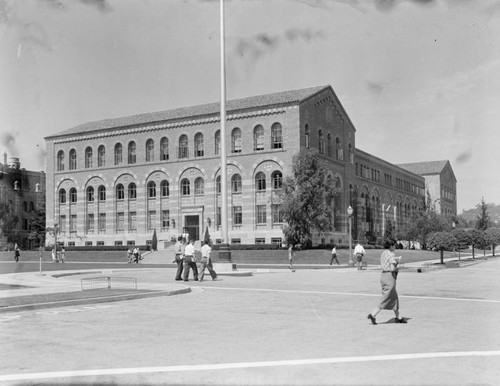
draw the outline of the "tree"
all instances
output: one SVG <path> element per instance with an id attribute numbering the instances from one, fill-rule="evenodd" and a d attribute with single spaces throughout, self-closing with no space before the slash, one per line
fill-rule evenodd
<path id="1" fill-rule="evenodd" d="M 391 219 L 387 219 L 386 224 L 385 232 L 384 236 L 384 240 L 393 239 L 394 239 L 394 227 L 392 222 Z"/>
<path id="2" fill-rule="evenodd" d="M 476 229 L 469 229 L 467 230 L 470 240 L 470 244 L 472 247 L 472 256 L 474 260 L 475 258 L 475 247 L 481 247 L 485 245 L 486 244 L 483 231 Z"/>
<path id="3" fill-rule="evenodd" d="M 31 241 L 36 241 L 36 244 L 40 246 L 45 244 L 45 235 L 46 227 L 45 229 L 46 219 L 45 209 L 38 209 L 33 211 L 29 220 L 29 224 L 31 231 L 28 237 Z"/>
<path id="4" fill-rule="evenodd" d="M 303 150 L 293 157 L 292 175 L 285 178 L 283 182 L 283 188 L 279 197 L 281 201 L 280 210 L 283 214 L 283 218 L 286 224 L 283 228 L 286 243 L 308 245 L 312 241 L 312 231 L 323 231 L 332 229 L 333 217 L 332 203 L 336 189 L 329 181 L 327 168 L 316 156 L 311 150 Z"/>
<path id="5" fill-rule="evenodd" d="M 445 263 L 443 259 L 444 250 L 451 250 L 455 248 L 457 241 L 453 234 L 449 232 L 445 231 L 439 232 L 433 232 L 428 235 L 427 242 L 429 247 L 439 249 L 440 253 L 441 264 Z"/>
<path id="6" fill-rule="evenodd" d="M 449 231 L 452 223 L 448 217 L 439 214 L 431 210 L 416 213 L 413 218 L 409 221 L 399 230 L 397 235 L 398 239 L 419 241 L 423 249 L 427 249 L 427 239 L 428 235 L 434 232 Z"/>
<path id="7" fill-rule="evenodd" d="M 491 245 L 493 256 L 495 256 L 495 250 L 496 246 L 500 244 L 500 228 L 496 228 L 490 227 L 492 228 L 488 228 L 484 233 L 484 235 L 485 241 L 489 244 L 487 245 Z"/>
<path id="8" fill-rule="evenodd" d="M 204 235 L 204 242 L 205 244 L 209 244 L 210 242 L 210 237 L 209 228 L 207 224 L 206 229 Z"/>
<path id="9" fill-rule="evenodd" d="M 478 204 L 479 210 L 479 214 L 478 214 L 475 226 L 476 229 L 484 231 L 490 226 L 491 222 L 489 218 L 488 211 L 488 206 L 485 201 L 483 196 L 479 205 Z"/>
<path id="10" fill-rule="evenodd" d="M 157 250 L 158 242 L 156 231 L 156 229 L 155 228 L 153 234 L 152 238 L 152 242 L 151 247 L 153 251 L 155 251 Z"/>
<path id="11" fill-rule="evenodd" d="M 16 237 L 17 233 L 16 230 L 16 226 L 19 220 L 18 216 L 15 213 L 13 208 L 11 204 L 0 203 L 0 229 L 7 239 L 8 242 L 17 242 Z"/>
<path id="12" fill-rule="evenodd" d="M 456 228 L 452 230 L 452 234 L 454 235 L 457 240 L 457 243 L 456 248 L 459 249 L 459 260 L 460 258 L 460 249 L 464 249 L 468 248 L 471 243 L 471 239 L 469 234 L 467 230 L 462 228 Z"/>

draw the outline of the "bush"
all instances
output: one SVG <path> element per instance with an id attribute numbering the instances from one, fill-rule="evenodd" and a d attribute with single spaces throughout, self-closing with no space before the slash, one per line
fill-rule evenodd
<path id="1" fill-rule="evenodd" d="M 230 250 L 276 250 L 280 248 L 278 244 L 234 244 L 230 245 Z M 220 244 L 216 244 L 212 246 L 213 251 L 214 250 L 219 250 L 220 248 Z"/>
<path id="2" fill-rule="evenodd" d="M 105 245 L 103 246 L 65 246 L 65 251 L 126 251 L 130 248 L 134 248 L 136 247 L 140 249 L 140 251 L 148 251 L 151 249 L 149 245 L 136 245 L 132 246 L 122 245 L 117 246 L 111 245 Z M 51 251 L 53 247 L 45 247 L 45 251 Z M 58 251 L 63 246 L 58 245 Z"/>

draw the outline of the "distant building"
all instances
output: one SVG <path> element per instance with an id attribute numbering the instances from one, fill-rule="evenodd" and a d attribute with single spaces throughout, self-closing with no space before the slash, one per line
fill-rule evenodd
<path id="1" fill-rule="evenodd" d="M 45 138 L 47 151 L 47 227 L 58 225 L 58 240 L 70 245 L 129 245 L 151 243 L 153 231 L 157 231 L 159 246 L 180 234 L 187 233 L 194 239 L 202 239 L 206 228 L 215 241 L 221 240 L 221 214 L 220 103 L 202 105 L 86 123 Z M 303 149 L 315 149 L 320 157 L 328 166 L 331 183 L 338 192 L 331 208 L 334 216 L 333 227 L 315 235 L 314 244 L 331 243 L 344 244 L 348 242 L 348 205 L 353 208 L 352 237 L 361 241 L 381 239 L 389 221 L 396 227 L 409 219 L 412 213 L 424 207 L 425 181 L 423 177 L 355 148 L 355 128 L 331 86 L 320 86 L 227 101 L 228 185 L 228 231 L 231 244 L 281 243 L 283 220 L 277 194 L 281 189 L 283 178 L 291 173 L 293 156 Z"/>
<path id="2" fill-rule="evenodd" d="M 30 249 L 38 245 L 32 245 L 32 243 L 28 238 L 31 230 L 29 221 L 34 211 L 45 207 L 45 173 L 42 171 L 31 171 L 21 168 L 21 164 L 19 158 L 15 157 L 8 157 L 6 153 L 3 154 L 3 162 L 0 162 L 0 203 L 6 204 L 12 207 L 19 220 L 15 230 L 16 235 L 15 239 L 19 246 L 24 249 Z M 6 240 L 5 235 L 0 235 L 0 247 L 6 246 Z"/>
<path id="3" fill-rule="evenodd" d="M 425 184 L 426 194 L 428 194 L 432 205 L 434 205 L 437 212 L 446 215 L 457 215 L 457 181 L 450 163 L 447 159 L 440 161 L 434 161 L 402 164 L 398 165 L 400 167 L 425 178 Z"/>

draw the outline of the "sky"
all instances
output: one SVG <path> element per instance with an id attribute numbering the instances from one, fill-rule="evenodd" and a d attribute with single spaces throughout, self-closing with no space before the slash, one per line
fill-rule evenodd
<path id="1" fill-rule="evenodd" d="M 458 212 L 475 207 L 484 198 L 487 203 L 500 203 L 500 180 L 496 171 L 500 146 L 500 0 L 225 0 L 226 98 L 231 99 L 328 84 L 332 86 L 356 128 L 356 147 L 395 164 L 449 159 L 457 180 Z M 0 0 L 0 153 L 21 157 L 21 166 L 29 170 L 45 170 L 45 137 L 91 121 L 216 102 L 220 99 L 220 33 L 219 0 Z"/>

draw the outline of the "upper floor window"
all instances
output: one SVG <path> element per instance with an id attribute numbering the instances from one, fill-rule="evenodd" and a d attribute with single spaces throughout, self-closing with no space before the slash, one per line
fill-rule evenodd
<path id="1" fill-rule="evenodd" d="M 57 170 L 59 171 L 63 171 L 65 170 L 64 157 L 64 151 L 60 150 L 57 155 Z"/>
<path id="2" fill-rule="evenodd" d="M 184 196 L 189 196 L 190 194 L 190 183 L 189 179 L 185 178 L 181 181 L 181 195 Z"/>
<path id="3" fill-rule="evenodd" d="M 204 193 L 204 182 L 203 178 L 199 177 L 195 179 L 195 195 L 203 195 Z"/>
<path id="4" fill-rule="evenodd" d="M 266 189 L 266 177 L 264 173 L 262 172 L 260 172 L 256 174 L 255 181 L 256 190 L 259 191 L 265 191 Z"/>
<path id="5" fill-rule="evenodd" d="M 70 199 L 70 203 L 76 203 L 77 201 L 77 191 L 74 187 L 70 189 L 69 194 Z"/>
<path id="6" fill-rule="evenodd" d="M 217 130 L 215 134 L 215 154 L 218 155 L 220 154 L 221 145 L 220 130 Z"/>
<path id="7" fill-rule="evenodd" d="M 271 148 L 274 149 L 281 149 L 282 147 L 282 127 L 280 123 L 275 123 L 272 125 L 271 132 Z"/>
<path id="8" fill-rule="evenodd" d="M 93 151 L 91 147 L 87 147 L 85 150 L 85 168 L 92 168 L 93 165 L 92 164 Z"/>
<path id="9" fill-rule="evenodd" d="M 128 164 L 135 164 L 136 162 L 136 144 L 134 141 L 130 141 L 128 145 Z"/>
<path id="10" fill-rule="evenodd" d="M 164 197 L 168 197 L 169 195 L 169 183 L 167 180 L 163 180 L 161 183 L 160 188 L 161 192 L 161 196 Z"/>
<path id="11" fill-rule="evenodd" d="M 105 166 L 105 162 L 106 150 L 104 145 L 100 145 L 98 148 L 98 167 L 103 167 Z"/>
<path id="12" fill-rule="evenodd" d="M 87 189 L 87 201 L 89 202 L 93 202 L 94 200 L 94 188 L 91 186 L 90 185 Z"/>
<path id="13" fill-rule="evenodd" d="M 128 194 L 129 200 L 136 200 L 137 198 L 137 188 L 135 183 L 133 182 L 131 182 L 128 186 Z"/>
<path id="14" fill-rule="evenodd" d="M 169 158 L 169 142 L 167 137 L 163 137 L 160 142 L 160 160 L 168 160 Z"/>
<path id="15" fill-rule="evenodd" d="M 69 169 L 72 170 L 76 170 L 77 166 L 77 156 L 76 151 L 75 149 L 71 149 L 69 153 Z"/>
<path id="16" fill-rule="evenodd" d="M 319 152 L 320 154 L 324 154 L 324 144 L 323 131 L 320 129 L 318 132 L 318 146 Z"/>
<path id="17" fill-rule="evenodd" d="M 349 160 L 350 164 L 354 164 L 354 155 L 353 148 L 352 144 L 349 143 Z"/>
<path id="18" fill-rule="evenodd" d="M 61 204 L 65 204 L 66 202 L 66 193 L 65 189 L 60 189 L 59 192 L 59 203 Z"/>
<path id="19" fill-rule="evenodd" d="M 332 135 L 329 133 L 327 136 L 327 155 L 331 157 L 333 153 L 331 152 L 333 151 L 332 146 Z"/>
<path id="20" fill-rule="evenodd" d="M 102 185 L 98 187 L 98 197 L 99 201 L 106 201 L 106 190 L 105 186 Z"/>
<path id="21" fill-rule="evenodd" d="M 275 191 L 276 190 L 282 189 L 282 173 L 279 171 L 274 171 L 272 175 L 272 187 Z"/>
<path id="22" fill-rule="evenodd" d="M 342 149 L 340 140 L 337 136 L 336 141 L 336 153 L 337 160 L 341 160 L 342 161 L 344 157 L 343 156 L 343 149 Z"/>
<path id="23" fill-rule="evenodd" d="M 261 125 L 257 125 L 254 129 L 254 149 L 255 151 L 264 150 L 264 129 Z"/>
<path id="24" fill-rule="evenodd" d="M 115 146 L 114 153 L 114 164 L 117 165 L 121 164 L 123 161 L 123 147 L 121 143 L 117 143 Z"/>
<path id="25" fill-rule="evenodd" d="M 221 194 L 221 176 L 218 176 L 216 179 L 216 192 L 217 194 Z"/>
<path id="26" fill-rule="evenodd" d="M 116 199 L 119 200 L 124 200 L 125 195 L 124 192 L 124 187 L 121 183 L 116 186 Z"/>
<path id="27" fill-rule="evenodd" d="M 156 196 L 156 183 L 153 181 L 149 181 L 147 185 L 148 198 L 155 198 Z"/>
<path id="28" fill-rule="evenodd" d="M 201 133 L 197 133 L 195 136 L 195 145 L 194 156 L 197 157 L 203 157 L 204 155 L 204 141 L 203 134 Z"/>
<path id="29" fill-rule="evenodd" d="M 178 158 L 188 158 L 188 139 L 187 135 L 181 135 L 179 139 L 179 151 Z"/>
<path id="30" fill-rule="evenodd" d="M 154 160 L 154 142 L 152 139 L 148 139 L 146 143 L 146 162 L 153 162 Z"/>
<path id="31" fill-rule="evenodd" d="M 305 146 L 307 149 L 310 148 L 310 130 L 308 124 L 306 124 L 305 127 Z"/>
<path id="32" fill-rule="evenodd" d="M 241 130 L 238 128 L 234 128 L 231 135 L 231 152 L 234 153 L 240 153 L 242 150 L 242 145 Z"/>
<path id="33" fill-rule="evenodd" d="M 232 176 L 231 183 L 231 189 L 232 193 L 241 193 L 242 191 L 242 180 L 240 175 L 238 174 L 236 174 Z"/>

